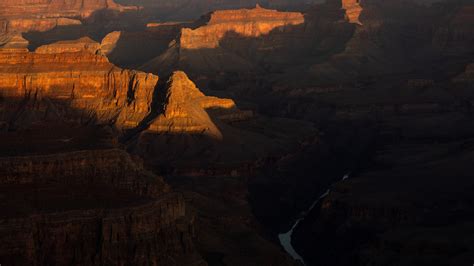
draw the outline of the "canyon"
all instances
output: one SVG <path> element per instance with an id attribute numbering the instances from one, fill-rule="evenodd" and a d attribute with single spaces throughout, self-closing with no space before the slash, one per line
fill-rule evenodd
<path id="1" fill-rule="evenodd" d="M 113 0 L 51 1 L 34 0 L 0 2 L 0 185 L 0 264 L 13 265 L 317 265 L 463 265 L 472 263 L 473 221 L 470 166 L 472 161 L 474 129 L 472 121 L 474 66 L 474 7 L 471 1 L 380 1 L 376 0 L 280 1 L 181 1 Z M 283 248 L 278 237 L 288 231 Z"/>

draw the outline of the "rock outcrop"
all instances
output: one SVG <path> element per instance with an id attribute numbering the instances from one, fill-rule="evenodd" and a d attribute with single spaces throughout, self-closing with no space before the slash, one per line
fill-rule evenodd
<path id="1" fill-rule="evenodd" d="M 236 34 L 243 38 L 257 38 L 263 35 L 267 35 L 272 31 L 276 29 L 283 30 L 282 27 L 289 27 L 293 25 L 300 25 L 304 23 L 304 19 L 303 14 L 295 12 L 279 12 L 275 10 L 264 9 L 258 5 L 253 9 L 229 10 L 213 12 L 205 26 L 193 30 L 188 28 L 182 30 L 180 38 L 180 47 L 183 49 L 210 49 L 217 48 L 227 34 Z"/>
<path id="2" fill-rule="evenodd" d="M 5 0 L 0 3 L 0 17 L 29 17 L 27 16 L 37 17 L 88 17 L 95 11 L 103 9 L 114 9 L 119 10 L 124 8 L 112 0 L 83 0 L 79 1 L 69 0 L 19 0 L 21 1 L 13 0 Z"/>
<path id="3" fill-rule="evenodd" d="M 20 51 L 27 52 L 29 43 L 21 34 L 13 34 L 9 35 L 3 35 L 0 42 L 0 51 L 3 52 L 11 52 Z"/>
<path id="4" fill-rule="evenodd" d="M 65 41 L 61 41 L 54 43 L 46 45 L 41 46 L 36 49 L 35 52 L 41 54 L 52 54 L 69 53 L 84 52 L 88 52 L 92 54 L 96 54 L 101 48 L 101 45 L 88 37 L 84 37 L 77 40 Z"/>
<path id="5" fill-rule="evenodd" d="M 48 1 L 42 0 L 20 1 L 7 0 L 0 3 L 0 35 L 8 33 L 36 31 L 48 31 L 60 26 L 74 26 L 81 25 L 84 20 L 93 19 L 96 14 L 106 12 L 118 13 L 138 9 L 135 7 L 127 7 L 119 5 L 112 0 L 83 0 L 79 1 L 73 0 L 54 0 Z"/>
<path id="6" fill-rule="evenodd" d="M 115 123 L 119 127 L 134 127 L 150 113 L 153 94 L 159 78 L 153 75 L 137 71 L 120 69 L 109 63 L 106 57 L 86 52 L 70 52 L 69 47 L 65 53 L 34 53 L 26 52 L 0 53 L 0 93 L 2 97 L 21 100 L 26 99 L 39 102 L 44 99 L 48 99 L 65 104 L 70 108 L 87 113 L 86 117 L 97 119 L 105 123 Z M 55 47 L 61 50 L 57 45 L 52 45 Z"/>
<path id="7" fill-rule="evenodd" d="M 215 97 L 205 96 L 187 76 L 184 72 L 176 71 L 168 81 L 166 95 L 162 104 L 163 108 L 163 112 L 150 126 L 149 130 L 153 132 L 171 134 L 187 133 L 188 134 L 205 134 L 222 140 L 222 134 L 209 116 L 206 110 L 213 109 L 221 109 L 221 112 L 234 112 L 238 111 L 233 100 L 229 99 L 222 99 Z"/>
<path id="8" fill-rule="evenodd" d="M 307 123 L 277 118 L 273 119 L 259 116 L 250 110 L 239 110 L 232 99 L 224 99 L 204 95 L 188 77 L 184 72 L 176 71 L 171 76 L 168 82 L 163 88 L 159 86 L 156 115 L 150 120 L 148 129 L 140 133 L 134 151 L 146 158 L 145 163 L 154 169 L 166 169 L 172 175 L 212 176 L 221 175 L 243 175 L 251 173 L 258 165 L 261 160 L 284 153 L 298 146 L 299 141 L 313 137 L 316 133 L 311 123 Z"/>
<path id="9" fill-rule="evenodd" d="M 363 10 L 360 4 L 360 0 L 342 0 L 342 7 L 345 11 L 347 20 L 352 23 L 361 24 L 359 18 Z"/>
<path id="10" fill-rule="evenodd" d="M 165 69 L 183 69 L 187 72 L 250 71 L 255 68 L 260 58 L 265 57 L 259 53 L 267 54 L 271 52 L 277 53 L 279 49 L 288 45 L 289 40 L 278 36 L 283 35 L 294 28 L 302 25 L 305 20 L 303 14 L 295 12 L 282 12 L 262 8 L 258 6 L 253 9 L 245 9 L 216 11 L 203 18 L 207 22 L 202 26 L 194 29 L 188 28 L 183 28 L 177 40 L 171 44 L 169 49 L 160 56 L 152 60 L 143 66 L 144 70 L 156 73 Z"/>
<path id="11" fill-rule="evenodd" d="M 28 17 L 26 14 L 25 17 L 19 18 L 9 18 L 2 20 L 5 26 L 0 30 L 0 34 L 17 33 L 27 32 L 32 31 L 39 31 L 39 32 L 51 30 L 57 27 L 62 26 L 75 26 L 82 25 L 82 22 L 80 20 L 68 18 L 44 18 Z"/>
<path id="12" fill-rule="evenodd" d="M 301 10 L 309 5 L 309 1 L 301 0 L 267 0 L 263 1 L 255 0 L 210 0 L 208 1 L 194 0 L 117 0 L 115 1 L 122 4 L 143 6 L 145 10 L 149 10 L 161 17 L 165 17 L 169 20 L 178 20 L 178 21 L 198 19 L 201 15 L 217 10 L 227 10 L 234 9 L 251 8 L 260 3 L 264 3 L 267 8 L 282 10 Z M 311 0 L 317 2 L 319 0 Z"/>

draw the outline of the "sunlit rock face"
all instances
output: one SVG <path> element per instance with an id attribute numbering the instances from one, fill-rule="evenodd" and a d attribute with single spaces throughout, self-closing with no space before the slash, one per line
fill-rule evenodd
<path id="1" fill-rule="evenodd" d="M 347 20 L 352 23 L 361 24 L 359 17 L 363 9 L 360 5 L 360 0 L 342 0 L 342 7 L 345 11 Z"/>
<path id="2" fill-rule="evenodd" d="M 281 12 L 258 7 L 251 9 L 228 10 L 216 11 L 202 18 L 205 24 L 194 29 L 184 28 L 176 40 L 170 44 L 170 48 L 166 52 L 145 64 L 142 69 L 149 72 L 159 73 L 165 69 L 182 69 L 189 73 L 198 72 L 216 73 L 216 71 L 234 71 L 247 72 L 255 70 L 257 64 L 262 58 L 273 59 L 291 56 L 291 52 L 287 53 L 292 42 L 298 42 L 296 38 L 285 38 L 297 28 L 302 27 L 305 21 L 303 14 L 296 12 Z M 264 57 L 271 54 L 270 58 Z"/>
<path id="3" fill-rule="evenodd" d="M 11 34 L 7 35 L 4 35 L 0 37 L 0 52 L 7 52 L 24 51 L 28 51 L 28 47 L 29 43 L 21 34 Z"/>
<path id="4" fill-rule="evenodd" d="M 216 48 L 225 36 L 232 33 L 244 37 L 256 38 L 264 35 L 268 35 L 271 31 L 283 26 L 299 25 L 304 23 L 304 19 L 303 14 L 295 12 L 279 12 L 275 10 L 264 9 L 257 5 L 257 7 L 253 9 L 230 10 L 220 11 L 216 11 L 211 14 L 208 23 L 204 26 L 193 30 L 188 28 L 182 30 L 180 41 L 180 45 L 182 49 L 197 49 Z"/>
<path id="5" fill-rule="evenodd" d="M 80 20 L 67 18 L 34 18 L 26 16 L 23 18 L 9 18 L 4 20 L 5 26 L 0 33 L 13 33 L 17 32 L 40 31 L 47 31 L 59 26 L 67 26 L 82 25 L 82 22 Z"/>
<path id="6" fill-rule="evenodd" d="M 152 132 L 157 132 L 170 134 L 189 133 L 205 134 L 217 138 L 222 138 L 222 134 L 211 119 L 206 110 L 209 109 L 222 109 L 226 111 L 237 111 L 236 106 L 233 100 L 207 96 L 203 94 L 187 76 L 183 71 L 176 71 L 168 81 L 165 99 L 162 103 L 163 107 L 163 112 L 151 125 L 149 129 Z"/>
<path id="7" fill-rule="evenodd" d="M 78 1 L 74 0 L 5 0 L 0 3 L 0 16 L 5 17 L 27 17 L 29 16 L 38 18 L 45 17 L 86 17 L 90 15 L 95 11 L 102 9 L 119 9 L 123 8 L 112 0 L 82 0 Z"/>
<path id="8" fill-rule="evenodd" d="M 31 0 L 26 1 L 7 0 L 0 3 L 0 34 L 16 32 L 41 31 L 47 31 L 59 26 L 81 25 L 81 19 L 87 19 L 95 13 L 104 10 L 119 12 L 135 8 L 133 7 L 124 7 L 116 3 L 112 0 L 83 0 L 79 1 L 73 0 Z"/>
<path id="9" fill-rule="evenodd" d="M 61 41 L 51 44 L 45 45 L 38 47 L 35 51 L 36 53 L 45 54 L 71 53 L 78 52 L 87 52 L 95 54 L 100 50 L 101 45 L 88 37 L 84 37 L 78 40 L 66 41 Z"/>
<path id="10" fill-rule="evenodd" d="M 120 69 L 109 62 L 106 57 L 94 54 L 87 51 L 71 52 L 69 46 L 63 49 L 56 47 L 55 49 L 44 48 L 44 53 L 16 52 L 0 53 L 0 95 L 5 98 L 28 99 L 39 101 L 46 99 L 67 103 L 70 108 L 86 111 L 89 117 L 96 117 L 104 122 L 108 121 L 116 122 L 119 127 L 134 127 L 149 113 L 154 90 L 158 80 L 157 76 L 137 71 Z M 59 53 L 51 53 L 53 49 L 57 52 L 66 51 Z"/>
<path id="11" fill-rule="evenodd" d="M 208 0 L 204 1 L 200 0 L 117 0 L 115 1 L 121 4 L 145 6 L 145 10 L 153 10 L 154 13 L 167 18 L 169 20 L 177 20 L 181 21 L 198 19 L 202 15 L 215 10 L 223 10 L 249 8 L 255 7 L 256 4 L 261 4 L 268 8 L 282 10 L 302 10 L 312 3 L 321 1 L 315 0 L 267 0 L 263 1 L 257 0 Z"/>

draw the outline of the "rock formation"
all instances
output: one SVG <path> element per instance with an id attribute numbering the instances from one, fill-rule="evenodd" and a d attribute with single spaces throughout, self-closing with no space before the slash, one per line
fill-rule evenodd
<path id="1" fill-rule="evenodd" d="M 158 76 L 137 71 L 120 69 L 109 62 L 105 56 L 97 54 L 100 45 L 87 38 L 71 41 L 64 41 L 39 47 L 35 52 L 26 51 L 20 34 L 4 40 L 6 44 L 0 50 L 0 186 L 0 194 L 2 198 L 0 224 L 0 261 L 12 265 L 41 265 L 45 264 L 76 265 L 137 265 L 144 264 L 167 265 L 202 265 L 202 261 L 193 244 L 193 226 L 191 218 L 186 212 L 183 196 L 173 192 L 161 177 L 145 170 L 140 159 L 125 152 L 118 144 L 118 138 L 124 134 L 119 129 L 134 128 L 152 112 L 152 101 L 158 81 Z"/>
<path id="2" fill-rule="evenodd" d="M 152 60 L 143 66 L 143 70 L 154 72 L 165 69 L 176 68 L 181 68 L 187 71 L 213 72 L 220 71 L 249 71 L 256 68 L 256 61 L 261 57 L 254 55 L 258 52 L 271 52 L 286 45 L 289 40 L 269 35 L 273 34 L 278 35 L 290 30 L 294 27 L 302 25 L 304 21 L 303 14 L 295 12 L 279 12 L 275 10 L 264 9 L 257 5 L 255 9 L 247 9 L 216 11 L 205 17 L 206 24 L 195 29 L 187 28 L 182 29 L 179 37 L 164 54 Z M 282 41 L 287 41 L 283 45 Z"/>
<path id="3" fill-rule="evenodd" d="M 29 43 L 21 34 L 10 34 L 8 35 L 3 35 L 2 38 L 0 47 L 0 51 L 3 52 L 16 51 L 20 51 L 27 52 Z"/>
<path id="4" fill-rule="evenodd" d="M 175 265 L 177 260 L 182 264 L 200 261 L 199 256 L 195 253 L 191 240 L 192 234 L 185 219 L 184 199 L 179 195 L 171 192 L 161 178 L 146 171 L 125 152 L 117 149 L 89 150 L 38 155 L 28 155 L 12 157 L 0 156 L 2 176 L 0 183 L 0 192 L 5 198 L 0 205 L 2 212 L 0 231 L 0 259 L 10 265 L 64 264 L 73 265 L 134 264 L 153 263 L 163 265 Z"/>
<path id="5" fill-rule="evenodd" d="M 259 161 L 276 154 L 286 153 L 287 149 L 296 145 L 293 141 L 314 137 L 315 131 L 311 123 L 301 123 L 291 120 L 269 119 L 255 115 L 251 110 L 239 110 L 233 100 L 207 96 L 202 93 L 183 71 L 176 71 L 171 76 L 164 90 L 160 88 L 156 116 L 150 121 L 148 129 L 139 134 L 138 141 L 134 152 L 148 158 L 144 160 L 151 167 L 161 167 L 164 163 L 172 175 L 205 175 L 209 176 L 220 175 L 239 175 L 249 173 L 255 168 Z M 296 131 L 297 135 L 287 131 L 288 127 Z"/>
<path id="6" fill-rule="evenodd" d="M 213 122 L 207 113 L 205 109 L 222 109 L 231 111 L 236 109 L 236 105 L 232 100 L 206 96 L 190 81 L 184 72 L 178 71 L 173 74 L 168 82 L 165 99 L 163 103 L 163 112 L 150 126 L 149 131 L 170 134 L 188 133 L 189 134 L 206 134 L 222 140 L 222 134 Z"/>
<path id="7" fill-rule="evenodd" d="M 189 29 L 183 29 L 180 38 L 180 47 L 183 49 L 208 49 L 217 48 L 227 33 L 234 33 L 244 38 L 257 38 L 263 35 L 267 35 L 272 31 L 276 29 L 283 30 L 282 27 L 289 27 L 293 25 L 299 25 L 304 23 L 304 18 L 301 13 L 291 12 L 279 12 L 275 10 L 264 9 L 258 5 L 253 9 L 230 10 L 220 11 L 216 11 L 210 14 L 210 18 L 206 25 L 195 30 Z"/>
<path id="8" fill-rule="evenodd" d="M 119 12 L 137 9 L 134 7 L 125 7 L 115 3 L 113 0 L 83 0 L 79 1 L 71 0 L 55 0 L 47 1 L 43 0 L 19 1 L 8 0 L 0 2 L 0 34 L 34 31 L 48 31 L 59 26 L 76 26 L 82 24 L 82 20 L 88 19 L 93 15 L 97 13 L 106 10 L 110 12 Z"/>
<path id="9" fill-rule="evenodd" d="M 202 14 L 205 14 L 215 10 L 227 10 L 234 9 L 251 8 L 260 3 L 264 3 L 267 8 L 282 10 L 301 10 L 308 6 L 310 1 L 298 0 L 267 0 L 263 1 L 253 0 L 211 0 L 207 1 L 193 0 L 131 0 L 117 0 L 115 1 L 122 4 L 143 6 L 145 10 L 150 10 L 158 15 L 159 18 L 165 18 L 170 21 L 178 21 L 198 19 Z M 318 0 L 314 0 L 310 2 L 319 2 Z"/>
<path id="10" fill-rule="evenodd" d="M 82 25 L 82 22 L 80 20 L 67 18 L 32 18 L 25 15 L 25 17 L 19 18 L 8 18 L 3 21 L 5 26 L 1 29 L 0 34 L 28 32 L 29 31 L 47 31 L 55 28 L 59 26 L 73 26 Z"/>
<path id="11" fill-rule="evenodd" d="M 361 24 L 359 18 L 362 11 L 362 8 L 360 4 L 360 0 L 343 0 L 342 3 L 342 7 L 345 11 L 347 20 L 352 23 Z"/>
<path id="12" fill-rule="evenodd" d="M 0 93 L 4 98 L 23 99 L 28 99 L 32 101 L 39 101 L 46 99 L 67 103 L 70 108 L 87 112 L 89 118 L 94 117 L 100 121 L 108 123 L 116 123 L 120 127 L 134 127 L 150 113 L 153 94 L 158 80 L 157 76 L 136 71 L 120 69 L 109 63 L 106 57 L 82 51 L 81 52 L 47 53 L 16 52 L 10 53 L 0 53 Z"/>
<path id="13" fill-rule="evenodd" d="M 46 45 L 41 46 L 36 49 L 35 52 L 41 54 L 55 54 L 66 53 L 87 52 L 95 54 L 101 49 L 101 45 L 98 43 L 87 37 L 82 38 L 77 40 L 65 41 L 60 41 L 52 44 Z"/>
<path id="14" fill-rule="evenodd" d="M 82 18 L 90 16 L 95 11 L 103 9 L 114 9 L 119 10 L 124 8 L 112 0 L 83 0 L 79 1 L 69 0 L 19 0 L 5 0 L 0 3 L 0 17 L 30 17 L 28 16 L 37 17 L 82 17 Z"/>

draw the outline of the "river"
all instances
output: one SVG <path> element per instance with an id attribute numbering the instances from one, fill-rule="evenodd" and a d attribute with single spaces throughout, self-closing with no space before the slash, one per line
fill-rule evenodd
<path id="1" fill-rule="evenodd" d="M 291 241 L 294 229 L 298 226 L 300 222 L 304 220 L 306 216 L 310 213 L 319 202 L 320 200 L 324 198 L 330 193 L 330 189 L 327 190 L 327 191 L 318 198 L 315 201 L 301 217 L 297 220 L 289 231 L 278 235 L 280 243 L 288 254 L 296 260 L 299 261 L 305 265 L 307 265 L 306 264 L 302 256 L 298 254 L 292 245 Z M 342 182 L 350 177 L 350 173 L 347 173 L 342 179 Z"/>

